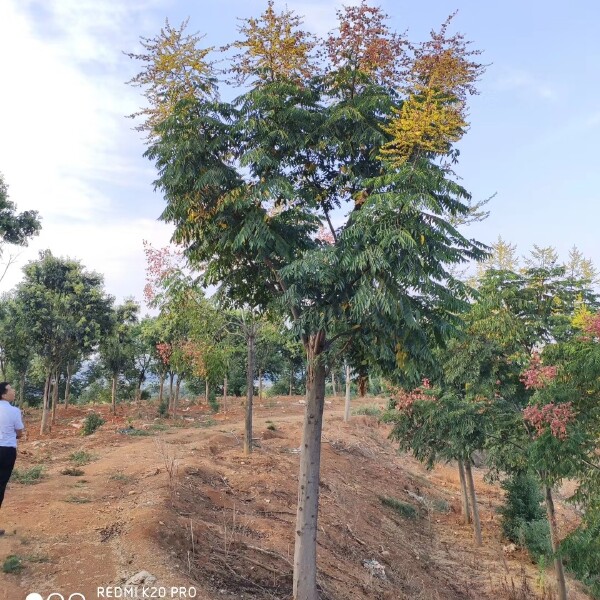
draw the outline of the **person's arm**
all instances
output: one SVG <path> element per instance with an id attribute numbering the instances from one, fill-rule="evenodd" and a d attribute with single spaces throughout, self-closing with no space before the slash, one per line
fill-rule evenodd
<path id="1" fill-rule="evenodd" d="M 14 426 L 15 427 L 16 437 L 18 439 L 22 438 L 25 430 L 24 425 L 22 419 L 21 412 L 18 408 L 17 411 L 18 411 Z"/>

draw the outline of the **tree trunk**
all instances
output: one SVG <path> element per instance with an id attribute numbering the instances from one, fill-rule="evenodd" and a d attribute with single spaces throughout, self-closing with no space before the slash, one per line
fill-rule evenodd
<path id="1" fill-rule="evenodd" d="M 169 375 L 169 391 L 168 404 L 168 408 L 167 412 L 170 413 L 172 407 L 174 391 L 173 388 L 174 376 L 175 376 L 174 372 L 170 372 Z"/>
<path id="2" fill-rule="evenodd" d="M 263 386 L 262 369 L 259 369 L 258 378 L 258 396 L 259 402 L 262 402 L 263 394 Z"/>
<path id="3" fill-rule="evenodd" d="M 205 381 L 205 400 L 208 405 L 209 401 L 209 392 L 210 394 L 209 386 L 209 382 L 208 377 Z"/>
<path id="4" fill-rule="evenodd" d="M 64 398 L 65 406 L 65 410 L 68 408 L 70 399 L 70 389 L 72 373 L 72 366 L 70 362 L 67 362 L 67 372 L 65 388 L 65 394 Z"/>
<path id="5" fill-rule="evenodd" d="M 344 421 L 349 421 L 350 417 L 351 399 L 351 374 L 350 367 L 346 362 L 345 367 L 345 402 Z"/>
<path id="6" fill-rule="evenodd" d="M 164 372 L 160 374 L 160 381 L 159 392 L 158 401 L 159 405 L 162 404 L 163 400 L 164 387 L 164 383 L 166 376 L 166 372 Z"/>
<path id="7" fill-rule="evenodd" d="M 293 394 L 293 367 L 290 363 L 290 372 L 289 391 L 289 396 L 291 397 Z"/>
<path id="8" fill-rule="evenodd" d="M 57 405 L 58 404 L 59 386 L 60 372 L 57 370 L 55 374 L 54 382 L 52 392 L 52 409 L 51 422 L 52 426 L 55 422 Z"/>
<path id="9" fill-rule="evenodd" d="M 250 333 L 247 337 L 247 388 L 246 407 L 245 424 L 244 447 L 244 454 L 249 455 L 252 451 L 252 429 L 253 396 L 254 374 L 255 346 L 255 337 L 254 333 Z"/>
<path id="10" fill-rule="evenodd" d="M 20 376 L 19 396 L 19 400 L 18 403 L 20 407 L 22 407 L 24 403 L 24 392 L 26 380 L 26 373 L 22 372 Z"/>
<path id="11" fill-rule="evenodd" d="M 324 349 L 325 333 L 321 331 L 316 334 L 311 335 L 307 343 L 308 367 L 307 381 L 309 390 L 309 397 L 306 405 L 300 459 L 299 483 L 295 543 L 293 582 L 293 600 L 318 600 L 316 575 L 317 539 L 322 421 L 324 404 L 326 368 L 320 357 Z"/>
<path id="12" fill-rule="evenodd" d="M 40 434 L 42 435 L 46 433 L 48 428 L 48 415 L 49 401 L 51 381 L 51 372 L 47 371 L 45 384 L 44 387 L 42 415 L 40 430 Z"/>
<path id="13" fill-rule="evenodd" d="M 181 378 L 182 377 L 178 376 L 175 388 L 174 398 L 172 408 L 172 415 L 175 419 L 177 412 L 177 408 L 179 397 L 180 390 Z"/>
<path id="14" fill-rule="evenodd" d="M 476 493 L 472 473 L 470 460 L 466 460 L 464 464 L 465 472 L 468 486 L 473 519 L 473 529 L 475 542 L 477 546 L 482 546 L 482 540 L 481 527 L 477 503 Z"/>
<path id="15" fill-rule="evenodd" d="M 555 511 L 551 488 L 545 485 L 546 508 L 551 537 L 551 545 L 553 553 L 555 557 L 554 561 L 558 587 L 559 591 L 559 600 L 567 600 L 567 591 L 563 565 L 562 557 L 558 555 L 560 545 L 557 527 Z"/>
<path id="16" fill-rule="evenodd" d="M 112 392 L 111 396 L 112 414 L 116 416 L 116 409 L 117 391 L 117 387 L 118 373 L 114 372 L 113 374 L 112 381 Z"/>
<path id="17" fill-rule="evenodd" d="M 223 388 L 223 409 L 225 412 L 226 408 L 227 402 L 228 381 L 227 376 L 224 377 Z"/>
<path id="18" fill-rule="evenodd" d="M 331 373 L 332 393 L 332 394 L 334 398 L 337 396 L 336 386 L 335 373 L 333 368 L 332 366 Z"/>
<path id="19" fill-rule="evenodd" d="M 466 481 L 464 463 L 460 460 L 458 460 L 458 467 L 461 489 L 461 502 L 463 521 L 465 525 L 471 523 L 471 519 L 469 507 L 469 503 L 467 486 Z"/>

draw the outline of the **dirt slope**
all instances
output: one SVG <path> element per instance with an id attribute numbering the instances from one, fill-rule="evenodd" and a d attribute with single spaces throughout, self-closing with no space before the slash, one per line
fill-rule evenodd
<path id="1" fill-rule="evenodd" d="M 19 573 L 0 573 L 0 600 L 23 600 L 29 592 L 84 593 L 86 600 L 98 598 L 97 587 L 121 586 L 132 576 L 145 570 L 157 578 L 150 588 L 165 588 L 166 597 L 184 597 L 170 592 L 171 587 L 195 588 L 196 598 L 290 598 L 297 471 L 303 409 L 297 398 L 281 398 L 255 409 L 255 432 L 258 448 L 250 458 L 242 454 L 243 413 L 238 400 L 226 413 L 211 417 L 205 408 L 186 405 L 177 424 L 155 421 L 155 407 L 122 407 L 117 418 L 110 418 L 105 407 L 100 408 L 108 422 L 94 435 L 82 438 L 78 426 L 88 410 L 77 408 L 63 409 L 50 437 L 40 439 L 37 433 L 38 414 L 27 414 L 28 440 L 21 444 L 17 466 L 21 469 L 42 463 L 46 477 L 37 485 L 10 484 L 0 516 L 0 526 L 8 531 L 0 540 L 0 560 L 18 554 L 24 567 Z M 458 479 L 451 465 L 429 472 L 409 457 L 398 455 L 387 437 L 388 430 L 369 417 L 354 417 L 349 425 L 342 422 L 341 398 L 326 406 L 322 467 L 319 549 L 319 579 L 323 599 L 439 600 L 552 598 L 539 591 L 539 573 L 522 552 L 505 553 L 495 510 L 502 498 L 499 488 L 485 484 L 476 472 L 485 542 L 483 550 L 472 544 L 470 528 L 461 524 Z M 83 449 L 94 457 L 78 477 L 60 473 L 74 464 L 68 456 Z M 382 504 L 381 497 L 390 497 L 410 505 L 404 516 Z M 133 436 L 118 432 L 132 424 L 137 430 L 147 428 L 148 436 Z M 570 582 L 573 600 L 587 599 L 576 583 Z M 562 507 L 563 527 L 576 518 Z M 378 563 L 385 570 L 385 580 L 378 577 Z M 545 574 L 546 585 L 551 588 L 552 573 Z"/>

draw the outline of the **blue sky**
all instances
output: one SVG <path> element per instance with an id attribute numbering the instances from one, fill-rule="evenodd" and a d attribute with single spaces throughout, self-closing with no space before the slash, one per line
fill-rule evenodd
<path id="1" fill-rule="evenodd" d="M 83 264 L 104 274 L 108 291 L 120 298 L 131 294 L 141 300 L 144 276 L 143 238 L 160 247 L 170 239 L 170 228 L 157 220 L 164 202 L 152 192 L 153 166 L 143 158 L 144 144 L 125 115 L 134 111 L 141 101 L 136 90 L 123 85 L 135 72 L 135 66 L 121 51 L 137 51 L 139 35 L 152 37 L 168 17 L 173 25 L 190 16 L 190 30 L 206 34 L 206 45 L 220 45 L 235 39 L 237 18 L 260 14 L 267 2 L 227 0 L 221 2 L 168 0 L 5 0 L 0 5 L 0 48 L 3 88 L 0 98 L 0 169 L 20 210 L 38 209 L 43 217 L 43 233 L 21 255 L 0 286 L 0 291 L 11 288 L 20 277 L 20 266 L 44 248 L 82 260 Z M 390 16 L 392 28 L 407 32 L 412 41 L 422 40 L 452 12 L 459 9 L 453 25 L 484 51 L 482 61 L 490 65 L 480 84 L 481 94 L 470 101 L 471 130 L 461 143 L 461 159 L 457 171 L 476 200 L 495 195 L 488 220 L 469 229 L 469 234 L 489 244 L 501 235 L 524 253 L 534 244 L 556 246 L 563 257 L 574 243 L 600 267 L 599 221 L 596 141 L 600 134 L 600 35 L 600 2 L 589 0 L 567 2 L 530 0 L 493 2 L 470 0 L 432 0 L 427 3 L 385 0 L 380 4 Z M 335 26 L 335 11 L 342 1 L 287 1 L 287 6 L 306 17 L 306 27 L 321 35 Z"/>

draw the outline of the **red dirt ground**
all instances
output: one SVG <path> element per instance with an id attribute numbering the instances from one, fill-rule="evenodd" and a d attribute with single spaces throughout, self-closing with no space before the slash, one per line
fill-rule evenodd
<path id="1" fill-rule="evenodd" d="M 18 573 L 0 573 L 0 600 L 24 600 L 28 593 L 82 593 L 87 600 L 99 598 L 97 587 L 111 588 L 103 593 L 117 595 L 127 579 L 144 569 L 157 578 L 149 587 L 171 599 L 185 597 L 171 592 L 171 586 L 194 589 L 199 600 L 225 598 L 290 599 L 299 444 L 304 407 L 296 397 L 280 397 L 257 404 L 254 417 L 257 448 L 249 458 L 242 453 L 243 411 L 240 400 L 230 401 L 228 411 L 212 416 L 206 407 L 184 402 L 179 420 L 157 420 L 155 405 L 120 405 L 117 417 L 110 416 L 107 406 L 59 408 L 52 434 L 39 437 L 39 412 L 30 409 L 26 415 L 28 438 L 20 444 L 17 469 L 43 464 L 45 476 L 37 485 L 10 484 L 0 516 L 0 524 L 7 532 L 0 540 L 0 562 L 10 555 L 19 555 L 24 568 Z M 461 523 L 458 475 L 452 464 L 429 471 L 407 455 L 398 455 L 387 436 L 390 431 L 373 417 L 355 416 L 344 424 L 341 398 L 328 399 L 324 423 L 320 515 L 318 545 L 319 583 L 323 600 L 487 600 L 553 599 L 553 573 L 541 574 L 522 550 L 505 553 L 496 510 L 503 496 L 499 487 L 482 482 L 483 471 L 475 470 L 484 537 L 484 548 L 474 546 L 470 527 Z M 90 409 L 102 413 L 107 422 L 94 435 L 81 437 L 80 423 Z M 94 455 L 79 477 L 60 473 L 73 464 L 68 456 L 81 449 Z M 414 506 L 416 517 L 404 517 L 380 502 L 383 495 Z M 578 517 L 559 499 L 558 504 L 563 532 L 574 525 Z M 385 568 L 385 580 L 372 576 L 362 563 L 374 559 Z M 569 581 L 571 600 L 588 599 L 578 582 Z M 118 432 L 130 426 L 148 431 L 149 436 L 131 436 Z"/>

